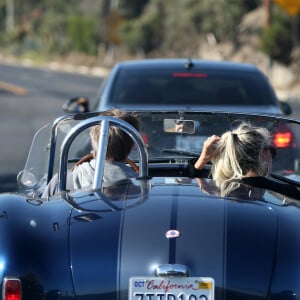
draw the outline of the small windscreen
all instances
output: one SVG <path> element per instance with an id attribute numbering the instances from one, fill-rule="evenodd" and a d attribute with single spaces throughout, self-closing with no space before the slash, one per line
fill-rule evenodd
<path id="1" fill-rule="evenodd" d="M 258 73 L 249 73 L 233 74 L 232 72 L 216 71 L 203 72 L 189 71 L 180 72 L 169 70 L 137 70 L 121 71 L 110 95 L 111 102 L 117 104 L 135 104 L 174 105 L 184 104 L 189 105 L 236 105 L 243 106 L 252 105 L 256 106 L 263 105 L 273 105 L 275 100 L 272 92 L 265 78 Z"/>

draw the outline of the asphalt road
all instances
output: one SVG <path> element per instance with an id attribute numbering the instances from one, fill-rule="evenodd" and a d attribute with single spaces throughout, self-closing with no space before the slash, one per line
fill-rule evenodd
<path id="1" fill-rule="evenodd" d="M 0 153 L 0 192 L 5 191 L 11 191 L 15 190 L 16 184 L 16 176 L 19 171 L 23 169 L 33 136 L 36 131 L 44 125 L 55 120 L 58 116 L 63 115 L 62 106 L 65 101 L 75 96 L 83 95 L 88 97 L 93 101 L 102 79 L 99 77 L 50 71 L 50 70 L 19 67 L 0 64 L 0 138 L 1 142 Z"/>

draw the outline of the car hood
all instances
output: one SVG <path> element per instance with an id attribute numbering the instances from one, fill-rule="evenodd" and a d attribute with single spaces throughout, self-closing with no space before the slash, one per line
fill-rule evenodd
<path id="1" fill-rule="evenodd" d="M 109 294 L 120 294 L 122 299 L 127 297 L 128 281 L 131 276 L 155 276 L 156 267 L 160 266 L 178 264 L 186 266 L 190 276 L 212 277 L 215 281 L 216 289 L 216 299 L 221 299 L 225 293 L 228 297 L 242 295 L 250 295 L 254 297 L 263 297 L 267 296 L 271 281 L 278 240 L 278 219 L 277 210 L 263 201 L 248 200 L 233 198 L 221 198 L 201 192 L 198 186 L 180 185 L 159 185 L 153 185 L 149 194 L 142 201 L 138 200 L 139 204 L 127 209 L 117 209 L 113 211 L 97 213 L 92 222 L 87 222 L 85 226 L 79 228 L 78 223 L 80 216 L 86 214 L 77 210 L 73 212 L 73 223 L 71 227 L 71 258 L 73 265 L 77 267 L 73 269 L 75 289 L 82 285 L 82 281 L 86 282 L 83 269 L 90 267 L 88 281 L 94 281 L 99 290 L 108 289 Z M 171 230 L 176 230 L 179 236 L 175 238 L 167 238 L 167 232 Z M 95 252 L 97 259 L 87 265 L 88 257 L 95 257 Z M 87 201 L 85 205 L 92 207 L 93 201 Z"/>

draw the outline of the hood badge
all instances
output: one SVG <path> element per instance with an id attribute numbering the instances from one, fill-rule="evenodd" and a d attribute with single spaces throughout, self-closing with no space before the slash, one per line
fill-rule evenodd
<path id="1" fill-rule="evenodd" d="M 171 229 L 173 230 L 168 230 L 165 234 L 166 238 L 170 239 L 171 238 L 178 238 L 180 236 L 180 232 L 177 230 Z"/>

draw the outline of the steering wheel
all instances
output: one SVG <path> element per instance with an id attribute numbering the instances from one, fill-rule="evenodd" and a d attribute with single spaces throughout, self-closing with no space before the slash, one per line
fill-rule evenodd
<path id="1" fill-rule="evenodd" d="M 139 173 L 139 168 L 131 159 L 127 159 L 127 162 L 136 173 Z"/>
<path id="2" fill-rule="evenodd" d="M 77 162 L 76 163 L 72 169 L 72 170 L 77 166 L 92 159 L 93 158 L 93 154 L 91 153 L 89 154 L 88 154 L 83 157 Z M 127 161 L 126 161 L 136 173 L 139 173 L 139 168 L 131 159 L 127 159 Z"/>

